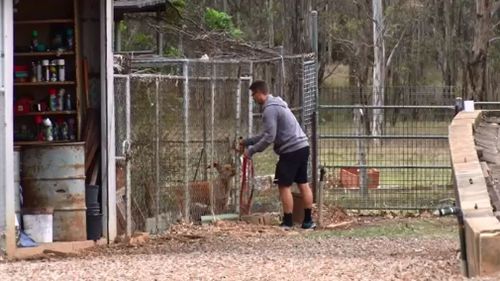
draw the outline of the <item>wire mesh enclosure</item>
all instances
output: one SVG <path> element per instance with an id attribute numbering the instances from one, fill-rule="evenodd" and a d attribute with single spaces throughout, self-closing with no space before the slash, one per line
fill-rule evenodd
<path id="1" fill-rule="evenodd" d="M 163 230 L 170 224 L 182 220 L 199 222 L 203 216 L 238 212 L 241 160 L 234 148 L 239 137 L 246 137 L 260 130 L 260 108 L 253 103 L 248 88 L 256 78 L 268 81 L 272 95 L 282 96 L 300 120 L 304 118 L 302 110 L 304 87 L 304 63 L 311 60 L 311 56 L 302 55 L 263 60 L 171 60 L 140 62 L 142 68 L 147 70 L 152 74 L 115 74 L 115 100 L 118 210 L 120 226 L 130 232 L 136 229 L 154 232 Z M 261 184 L 255 185 L 254 202 L 254 211 L 272 211 L 279 207 L 277 191 L 260 179 Z M 254 158 L 256 176 L 274 173 L 275 157 L 271 149 Z M 310 89 L 309 94 L 316 95 Z"/>
<path id="2" fill-rule="evenodd" d="M 454 109 L 455 97 L 453 89 L 449 88 L 421 87 L 387 88 L 385 94 L 385 106 L 371 106 L 372 89 L 334 88 L 322 88 L 319 103 L 319 121 L 318 128 L 319 164 L 327 169 L 327 177 L 325 187 L 325 201 L 352 209 L 427 209 L 435 207 L 442 201 L 453 197 L 451 169 L 449 157 L 448 138 L 448 126 L 455 113 Z M 373 132 L 374 114 L 382 114 L 382 131 L 377 134 Z"/>

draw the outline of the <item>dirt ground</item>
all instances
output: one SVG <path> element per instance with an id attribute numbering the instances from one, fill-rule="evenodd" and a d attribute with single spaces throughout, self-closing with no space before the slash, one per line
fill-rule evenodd
<path id="1" fill-rule="evenodd" d="M 274 226 L 251 225 L 241 222 L 221 222 L 208 226 L 176 225 L 167 233 L 154 237 L 145 242 L 141 240 L 134 244 L 121 243 L 90 249 L 78 254 L 63 256 L 50 254 L 28 261 L 0 262 L 0 280 L 210 280 L 464 280 L 460 273 L 458 255 L 458 241 L 456 233 L 456 221 L 452 218 L 436 218 L 420 216 L 416 218 L 395 217 L 390 214 L 382 217 L 354 216 L 333 215 L 332 229 L 305 231 L 300 230 L 284 231 Z M 478 280 L 499 280 L 500 276 L 494 278 L 473 279 Z M 340 217 L 346 223 L 338 226 Z"/>

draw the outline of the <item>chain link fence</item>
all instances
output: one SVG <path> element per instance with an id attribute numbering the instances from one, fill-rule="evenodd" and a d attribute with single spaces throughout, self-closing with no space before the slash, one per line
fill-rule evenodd
<path id="1" fill-rule="evenodd" d="M 142 71 L 131 74 L 115 74 L 116 153 L 117 157 L 117 201 L 119 229 L 130 232 L 137 230 L 156 232 L 165 229 L 171 224 L 182 220 L 198 222 L 205 216 L 238 212 L 239 192 L 241 176 L 241 160 L 234 147 L 239 137 L 251 135 L 260 131 L 260 107 L 252 102 L 248 88 L 254 79 L 263 79 L 269 83 L 272 94 L 283 97 L 301 122 L 305 117 L 302 110 L 304 87 L 304 66 L 312 60 L 309 54 L 262 60 L 136 60 L 133 64 Z M 276 157 L 269 148 L 265 153 L 256 156 L 254 160 L 257 179 L 255 183 L 253 211 L 278 211 L 280 206 L 277 190 L 269 183 L 267 175 L 273 175 Z M 307 108 L 315 106 L 310 99 Z M 308 96 L 316 94 L 308 89 Z"/>

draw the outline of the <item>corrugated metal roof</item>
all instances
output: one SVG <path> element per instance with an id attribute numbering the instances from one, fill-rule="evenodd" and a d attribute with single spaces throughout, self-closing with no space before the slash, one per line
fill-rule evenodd
<path id="1" fill-rule="evenodd" d="M 140 1 L 134 0 L 115 0 L 114 3 L 114 7 L 117 8 L 133 8 L 131 7 L 140 8 L 148 7 L 152 6 L 165 5 L 165 0 L 138 0 Z"/>
<path id="2" fill-rule="evenodd" d="M 115 0 L 113 4 L 114 4 L 114 9 L 116 12 L 127 13 L 148 12 L 152 12 L 160 10 L 164 10 L 166 5 L 165 0 Z"/>

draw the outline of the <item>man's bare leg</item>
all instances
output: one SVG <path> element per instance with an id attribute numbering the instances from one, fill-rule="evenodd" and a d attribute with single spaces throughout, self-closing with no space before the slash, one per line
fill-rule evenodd
<path id="1" fill-rule="evenodd" d="M 283 212 L 286 213 L 292 213 L 293 209 L 293 199 L 291 190 L 291 186 L 288 186 L 284 187 L 280 186 L 279 188 L 281 203 L 282 201 Z"/>
<path id="2" fill-rule="evenodd" d="M 303 199 L 304 208 L 309 209 L 313 208 L 312 207 L 313 201 L 313 196 L 312 191 L 308 183 L 304 183 L 306 184 L 299 184 L 298 187 Z"/>
<path id="3" fill-rule="evenodd" d="M 293 208 L 293 199 L 291 191 L 291 186 L 279 186 L 280 199 L 281 199 L 283 211 L 284 214 L 282 226 L 288 227 L 292 227 L 293 225 L 293 220 L 292 216 Z"/>

